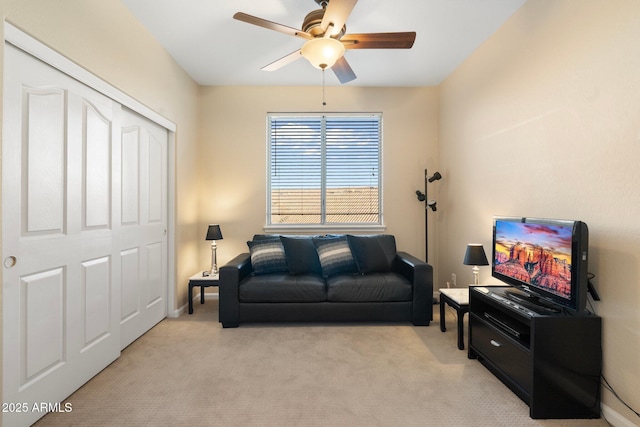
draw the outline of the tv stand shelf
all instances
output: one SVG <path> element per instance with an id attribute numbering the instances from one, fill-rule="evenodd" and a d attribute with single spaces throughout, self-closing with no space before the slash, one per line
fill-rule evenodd
<path id="1" fill-rule="evenodd" d="M 567 313 L 539 314 L 513 303 L 503 297 L 510 287 L 470 287 L 469 298 L 469 341 L 468 358 L 478 360 L 525 402 L 530 406 L 530 418 L 600 418 L 600 376 L 602 359 L 601 342 L 601 318 L 593 315 L 572 315 Z"/>

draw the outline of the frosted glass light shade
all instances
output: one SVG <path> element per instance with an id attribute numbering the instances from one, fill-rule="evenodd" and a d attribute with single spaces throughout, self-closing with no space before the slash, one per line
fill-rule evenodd
<path id="1" fill-rule="evenodd" d="M 301 54 L 315 67 L 319 69 L 331 68 L 345 53 L 345 46 L 339 41 L 332 38 L 316 38 L 306 42 L 301 49 Z"/>

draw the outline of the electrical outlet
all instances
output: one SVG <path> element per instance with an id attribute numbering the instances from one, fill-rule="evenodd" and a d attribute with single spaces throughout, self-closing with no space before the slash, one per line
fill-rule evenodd
<path id="1" fill-rule="evenodd" d="M 456 275 L 455 273 L 451 273 L 452 284 L 454 288 L 455 287 L 457 286 Z"/>

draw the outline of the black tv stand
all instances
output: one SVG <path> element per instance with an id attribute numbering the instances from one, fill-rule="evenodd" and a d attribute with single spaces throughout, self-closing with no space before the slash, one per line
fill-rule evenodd
<path id="1" fill-rule="evenodd" d="M 573 316 L 567 313 L 540 314 L 530 310 L 519 308 L 505 293 L 512 288 L 491 286 L 487 287 L 470 287 L 469 298 L 469 337 L 468 358 L 478 360 L 525 402 L 529 405 L 531 418 L 600 418 L 600 374 L 602 362 L 601 335 L 601 317 L 591 315 Z"/>

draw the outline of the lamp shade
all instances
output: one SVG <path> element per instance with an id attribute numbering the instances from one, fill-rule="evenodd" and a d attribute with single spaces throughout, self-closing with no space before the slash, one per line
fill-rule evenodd
<path id="1" fill-rule="evenodd" d="M 223 239 L 223 238 L 220 227 L 217 223 L 213 225 L 209 225 L 208 228 L 206 238 L 205 240 L 219 240 Z"/>
<path id="2" fill-rule="evenodd" d="M 339 41 L 330 37 L 328 38 L 315 38 L 306 42 L 301 49 L 302 56 L 308 60 L 315 67 L 319 69 L 331 68 L 345 53 L 345 46 Z"/>
<path id="3" fill-rule="evenodd" d="M 468 244 L 465 255 L 463 263 L 465 265 L 479 266 L 484 265 L 489 265 L 483 246 L 480 244 Z"/>

